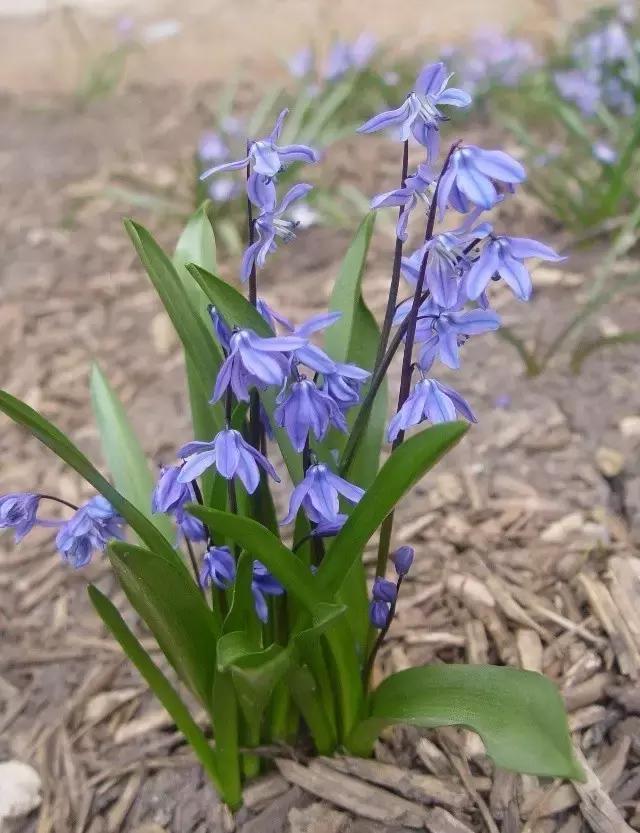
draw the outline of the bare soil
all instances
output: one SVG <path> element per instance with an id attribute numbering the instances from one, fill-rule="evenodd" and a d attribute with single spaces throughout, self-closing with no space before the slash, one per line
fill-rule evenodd
<path id="1" fill-rule="evenodd" d="M 393 787 L 390 771 L 340 773 L 343 787 L 324 804 L 328 765 L 316 766 L 314 790 L 305 767 L 285 761 L 261 787 L 255 787 L 235 825 L 244 831 L 401 831 L 421 824 L 434 833 L 481 831 L 565 833 L 623 831 L 640 825 L 640 702 L 637 691 L 640 662 L 638 534 L 640 530 L 640 399 L 637 346 L 596 354 L 574 378 L 562 358 L 541 378 L 528 380 L 511 347 L 493 335 L 470 342 L 459 374 L 441 373 L 471 400 L 480 420 L 459 448 L 420 486 L 398 514 L 396 539 L 417 547 L 418 559 L 377 673 L 381 675 L 417 662 L 497 662 L 542 670 L 558 683 L 568 703 L 574 736 L 596 773 L 581 790 L 494 771 L 470 733 L 393 731 L 379 745 L 376 758 L 411 773 Z M 204 116 L 205 89 L 186 97 L 181 86 L 160 91 L 137 87 L 77 114 L 67 99 L 4 97 L 0 158 L 3 185 L 0 332 L 2 386 L 41 410 L 96 460 L 100 452 L 88 402 L 88 368 L 98 360 L 125 403 L 151 460 L 167 460 L 189 435 L 180 350 L 120 224 L 124 206 L 105 195 L 104 184 L 128 173 L 180 187 Z M 15 548 L 5 535 L 0 553 L 0 760 L 15 758 L 32 763 L 44 782 L 40 809 L 8 827 L 10 831 L 180 833 L 232 830 L 234 824 L 217 801 L 178 735 L 91 612 L 84 587 L 92 580 L 128 610 L 103 560 L 78 574 L 61 566 L 44 531 Z M 299 321 L 322 307 L 348 237 L 344 232 L 319 228 L 306 231 L 274 261 L 263 281 L 267 299 Z M 499 289 L 495 300 L 507 323 L 530 339 L 548 338 L 574 310 L 596 276 L 599 251 L 579 251 L 559 270 L 542 270 L 533 303 L 523 306 Z M 36 487 L 77 502 L 87 493 L 85 485 L 42 447 L 4 420 L 0 437 L 0 493 Z M 351 163 L 356 145 L 365 194 L 394 182 L 397 162 L 384 144 L 358 139 L 335 148 L 324 165 L 355 181 Z M 392 253 L 388 237 L 375 235 L 365 287 L 375 313 L 383 311 Z M 527 198 L 509 221 L 514 234 L 545 234 L 550 243 L 565 244 Z M 640 299 L 632 297 L 604 311 L 588 328 L 594 333 L 637 323 Z M 180 224 L 136 208 L 134 215 L 171 248 Z M 431 774 L 441 787 L 419 788 L 405 778 Z M 355 780 L 369 791 L 360 802 L 347 798 Z M 398 794 L 411 805 L 394 816 Z M 447 786 L 458 798 L 436 797 Z M 229 277 L 236 264 L 223 265 Z"/>

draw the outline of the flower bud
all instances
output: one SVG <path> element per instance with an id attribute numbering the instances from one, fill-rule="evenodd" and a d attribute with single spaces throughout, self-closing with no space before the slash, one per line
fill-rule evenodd
<path id="1" fill-rule="evenodd" d="M 370 605 L 369 612 L 370 620 L 373 626 L 378 629 L 382 629 L 386 627 L 389 614 L 389 606 L 386 602 L 378 600 L 373 600 Z"/>
<path id="2" fill-rule="evenodd" d="M 392 603 L 396 600 L 397 591 L 395 583 L 382 578 L 376 578 L 373 587 L 372 595 L 375 601 L 382 601 L 386 603 Z"/>
<path id="3" fill-rule="evenodd" d="M 413 547 L 404 545 L 398 548 L 391 556 L 393 562 L 398 576 L 403 577 L 408 573 L 412 565 L 414 557 L 414 551 Z"/>

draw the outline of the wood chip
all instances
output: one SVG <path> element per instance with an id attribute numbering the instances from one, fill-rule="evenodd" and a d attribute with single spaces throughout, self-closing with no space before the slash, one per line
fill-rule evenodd
<path id="1" fill-rule="evenodd" d="M 442 808 L 429 809 L 425 825 L 426 829 L 432 833 L 474 833 L 474 831 L 467 825 Z"/>
<path id="2" fill-rule="evenodd" d="M 282 833 L 288 815 L 293 808 L 305 803 L 305 797 L 299 787 L 295 786 L 285 793 L 271 801 L 263 811 L 242 825 L 239 833 Z"/>
<path id="3" fill-rule="evenodd" d="M 580 797 L 580 809 L 585 819 L 595 833 L 633 833 L 632 828 L 627 825 L 622 815 L 611 799 L 608 793 L 604 790 L 600 781 L 589 765 L 580 749 L 576 747 L 575 753 L 586 775 L 585 783 L 575 782 L 574 786 Z"/>
<path id="4" fill-rule="evenodd" d="M 288 783 L 280 774 L 273 773 L 249 783 L 245 788 L 243 792 L 243 805 L 249 808 L 253 809 L 262 805 L 285 792 L 289 787 Z"/>
<path id="5" fill-rule="evenodd" d="M 439 747 L 426 737 L 419 739 L 415 749 L 418 756 L 427 769 L 433 774 L 446 777 L 451 775 L 452 771 L 451 765 L 449 760 Z"/>
<path id="6" fill-rule="evenodd" d="M 117 801 L 110 809 L 107 815 L 107 830 L 111 833 L 116 833 L 121 830 L 122 825 L 132 806 L 139 792 L 142 781 L 143 774 L 142 770 L 139 770 L 132 775 L 123 791 L 121 792 Z"/>
<path id="7" fill-rule="evenodd" d="M 288 816 L 290 828 L 289 833 L 341 833 L 349 822 L 349 815 L 336 810 L 321 802 L 316 802 L 302 809 L 296 808 L 291 809 Z"/>
<path id="8" fill-rule="evenodd" d="M 373 786 L 353 777 L 338 772 L 319 762 L 312 762 L 308 768 L 291 760 L 277 759 L 276 763 L 282 775 L 289 781 L 317 796 L 359 816 L 387 824 L 398 824 L 413 828 L 423 828 L 427 817 L 425 808 L 401 798 L 386 790 Z"/>
<path id="9" fill-rule="evenodd" d="M 539 635 L 535 630 L 520 628 L 516 634 L 516 642 L 521 666 L 526 670 L 542 673 L 543 667 L 543 646 Z"/>
<path id="10" fill-rule="evenodd" d="M 610 638 L 621 672 L 636 680 L 640 674 L 640 645 L 636 645 L 632 634 L 607 588 L 601 581 L 593 576 L 583 572 L 578 577 L 593 610 Z M 636 605 L 640 600 L 636 596 Z"/>
<path id="11" fill-rule="evenodd" d="M 592 677 L 579 684 L 562 691 L 567 711 L 572 712 L 579 708 L 599 702 L 605 699 L 607 687 L 613 681 L 613 675 L 603 672 Z"/>
<path id="12" fill-rule="evenodd" d="M 461 786 L 451 782 L 447 783 L 440 779 L 396 766 L 376 761 L 343 756 L 334 758 L 321 758 L 322 763 L 339 771 L 393 790 L 406 798 L 426 804 L 441 804 L 454 808 L 471 807 L 466 790 Z"/>

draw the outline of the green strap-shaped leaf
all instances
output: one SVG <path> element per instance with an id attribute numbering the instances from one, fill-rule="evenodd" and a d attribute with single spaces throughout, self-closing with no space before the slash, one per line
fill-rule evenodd
<path id="1" fill-rule="evenodd" d="M 172 322 L 193 367 L 199 389 L 198 399 L 209 397 L 213 388 L 216 376 L 223 359 L 222 354 L 210 331 L 192 305 L 173 264 L 147 230 L 129 219 L 125 221 L 125 227 L 152 282 Z M 224 423 L 222 409 L 219 404 L 210 406 L 217 430 L 221 429 Z"/>
<path id="2" fill-rule="evenodd" d="M 186 507 L 190 513 L 199 518 L 206 524 L 237 543 L 251 555 L 263 562 L 269 571 L 284 585 L 288 592 L 297 599 L 311 612 L 320 603 L 329 599 L 318 592 L 315 580 L 311 573 L 276 536 L 260 524 L 248 518 L 234 515 L 203 507 L 196 504 L 190 504 Z"/>
<path id="3" fill-rule="evenodd" d="M 174 564 L 186 574 L 186 568 L 176 551 L 153 523 L 111 485 L 72 442 L 56 427 L 30 407 L 5 391 L 0 391 L 0 409 L 16 423 L 25 427 L 39 440 L 76 471 L 111 503 L 148 547 Z"/>
<path id="4" fill-rule="evenodd" d="M 131 631 L 118 611 L 108 598 L 96 586 L 90 585 L 88 591 L 90 599 L 101 619 L 145 680 L 155 695 L 170 715 L 194 751 L 198 759 L 216 787 L 223 794 L 223 787 L 220 780 L 214 752 L 203 733 L 193 719 L 188 709 L 167 678 L 156 665 Z"/>
<path id="5" fill-rule="evenodd" d="M 193 309 L 202 321 L 208 332 L 211 328 L 211 322 L 207 311 L 208 299 L 202 290 L 187 271 L 186 265 L 193 262 L 210 271 L 216 271 L 216 247 L 214 233 L 207 213 L 210 203 L 207 199 L 189 219 L 178 241 L 173 259 L 173 265 Z M 218 429 L 216 412 L 208 402 L 212 391 L 203 391 L 198 378 L 198 370 L 188 352 L 185 350 L 185 361 L 194 435 L 197 440 L 210 441 Z M 209 495 L 212 487 L 212 477 L 207 474 L 203 483 L 205 495 Z"/>
<path id="6" fill-rule="evenodd" d="M 352 344 L 360 338 L 360 332 L 355 329 L 356 314 L 361 295 L 361 283 L 376 217 L 375 212 L 370 212 L 365 217 L 358 228 L 342 262 L 338 276 L 334 285 L 329 304 L 329 310 L 341 313 L 341 318 L 325 332 L 325 348 L 331 357 L 340 362 L 347 362 L 352 351 Z"/>
<path id="7" fill-rule="evenodd" d="M 380 731 L 386 726 L 397 723 L 433 728 L 452 725 L 465 726 L 477 732 L 482 738 L 489 754 L 498 766 L 524 773 L 546 776 L 582 779 L 584 774 L 574 758 L 562 699 L 552 682 L 540 674 L 507 667 L 455 665 L 442 665 L 414 668 L 399 672 L 386 679 L 370 697 L 369 717 L 356 726 L 347 742 L 348 748 L 357 755 L 368 755 Z"/>
<path id="8" fill-rule="evenodd" d="M 249 301 L 230 285 L 195 264 L 190 264 L 187 268 L 212 303 L 219 311 L 229 326 L 251 329 L 264 338 L 274 335 L 270 327 Z M 261 399 L 271 419 L 277 441 L 292 480 L 296 483 L 303 479 L 301 455 L 295 452 L 285 431 L 274 424 L 273 417 L 276 393 L 271 390 L 267 390 L 261 393 Z"/>
<path id="9" fill-rule="evenodd" d="M 163 652 L 185 684 L 199 697 L 205 707 L 210 709 L 216 658 L 216 641 L 219 635 L 214 619 L 194 581 L 162 558 L 145 549 L 120 542 L 110 544 L 109 557 L 119 581 L 129 600 L 150 629 Z"/>
<path id="10" fill-rule="evenodd" d="M 317 578 L 325 591 L 332 595 L 339 591 L 345 574 L 355 560 L 360 558 L 366 544 L 387 515 L 391 512 L 403 495 L 459 441 L 469 427 L 464 422 L 450 422 L 428 428 L 407 440 L 393 452 L 380 470 L 374 482 L 354 509 L 344 526 L 335 539 L 318 571 Z"/>
<path id="11" fill-rule="evenodd" d="M 237 701 L 232 679 L 230 674 L 218 672 L 215 677 L 212 695 L 213 703 L 213 723 L 216 748 L 216 758 L 222 790 L 222 795 L 231 808 L 235 810 L 240 806 L 242 799 L 240 764 L 239 733 L 240 729 Z"/>
<path id="12" fill-rule="evenodd" d="M 104 455 L 116 487 L 129 501 L 155 524 L 165 537 L 170 538 L 175 535 L 172 523 L 166 515 L 151 513 L 151 503 L 154 481 L 145 455 L 119 398 L 98 365 L 94 363 L 91 371 L 90 384 L 92 404 L 100 435 Z"/>

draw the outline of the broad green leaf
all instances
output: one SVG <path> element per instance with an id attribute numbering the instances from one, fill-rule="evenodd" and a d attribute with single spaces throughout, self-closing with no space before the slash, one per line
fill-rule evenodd
<path id="1" fill-rule="evenodd" d="M 189 219 L 178 241 L 173 258 L 173 264 L 191 305 L 202 321 L 207 331 L 211 332 L 211 323 L 208 313 L 208 299 L 186 269 L 186 265 L 193 262 L 211 271 L 216 271 L 216 247 L 214 234 L 207 212 L 211 202 L 207 199 Z M 209 402 L 211 391 L 204 391 L 198 377 L 198 369 L 188 351 L 185 350 L 185 363 L 194 437 L 199 440 L 210 441 L 219 430 L 218 417 Z M 214 505 L 218 508 L 224 508 L 224 502 L 220 503 L 216 502 L 213 491 L 213 476 L 211 472 L 206 472 L 203 477 L 203 493 L 207 504 Z"/>
<path id="2" fill-rule="evenodd" d="M 356 315 L 361 296 L 361 283 L 376 216 L 375 212 L 369 212 L 362 221 L 350 245 L 342 262 L 339 273 L 334 285 L 329 304 L 329 311 L 342 313 L 342 317 L 325 332 L 325 348 L 333 359 L 340 362 L 348 362 L 352 349 L 352 344 L 361 337 L 355 326 Z"/>
<path id="3" fill-rule="evenodd" d="M 253 520 L 192 504 L 186 507 L 190 513 L 199 518 L 206 524 L 234 541 L 254 557 L 263 562 L 269 571 L 284 585 L 288 592 L 302 603 L 312 613 L 316 605 L 328 599 L 318 592 L 314 578 L 311 573 L 275 535 Z"/>
<path id="4" fill-rule="evenodd" d="M 338 592 L 347 571 L 356 559 L 361 558 L 365 545 L 382 522 L 408 490 L 460 440 L 468 428 L 467 424 L 462 422 L 452 422 L 433 426 L 408 439 L 394 451 L 381 468 L 374 482 L 354 509 L 344 526 L 329 549 L 316 577 L 324 590 L 332 595 Z"/>
<path id="5" fill-rule="evenodd" d="M 145 549 L 114 541 L 109 547 L 111 563 L 121 585 L 131 603 L 150 629 L 163 652 L 185 684 L 197 695 L 207 709 L 211 709 L 211 698 L 216 658 L 216 641 L 219 635 L 212 615 L 194 581 L 162 558 Z"/>
<path id="6" fill-rule="evenodd" d="M 260 628 L 259 621 L 255 615 L 251 586 L 253 571 L 253 557 L 247 552 L 242 552 L 238 558 L 231 605 L 223 624 L 223 634 L 241 630 L 247 631 L 256 645 L 260 637 Z"/>
<path id="7" fill-rule="evenodd" d="M 153 522 L 166 538 L 170 539 L 175 533 L 170 519 L 165 515 L 151 513 L 151 503 L 154 481 L 144 453 L 135 434 L 120 400 L 97 364 L 94 363 L 91 371 L 90 384 L 92 404 L 100 435 L 104 455 L 116 486 L 122 495 Z"/>
<path id="8" fill-rule="evenodd" d="M 132 504 L 123 497 L 100 473 L 82 453 L 61 431 L 30 407 L 5 391 L 0 391 L 0 410 L 18 424 L 28 429 L 36 438 L 50 449 L 77 472 L 112 504 L 149 548 L 172 563 L 187 576 L 186 568 L 176 551 L 153 523 Z"/>
<path id="9" fill-rule="evenodd" d="M 216 245 L 213 229 L 208 216 L 208 209 L 211 203 L 207 199 L 189 219 L 177 243 L 173 258 L 173 264 L 191 304 L 202 320 L 207 330 L 210 326 L 210 321 L 207 309 L 208 303 L 208 298 L 199 286 L 192 278 L 186 268 L 187 264 L 194 263 L 211 272 L 216 271 Z"/>
<path id="10" fill-rule="evenodd" d="M 324 755 L 333 754 L 337 741 L 335 729 L 323 704 L 321 692 L 313 675 L 307 667 L 293 667 L 290 672 L 287 681 L 292 697 L 304 719 L 311 733 L 317 752 Z"/>
<path id="11" fill-rule="evenodd" d="M 252 728 L 252 734 L 258 736 L 263 716 L 276 685 L 281 681 L 291 665 L 292 657 L 292 649 L 273 644 L 263 650 L 243 631 L 224 634 L 219 641 L 217 654 L 218 670 L 223 673 L 227 672 L 231 674 L 240 707 L 247 722 Z"/>
<path id="12" fill-rule="evenodd" d="M 455 725 L 469 727 L 481 736 L 489 754 L 498 766 L 524 773 L 545 776 L 583 779 L 583 774 L 573 755 L 563 703 L 558 691 L 548 678 L 536 673 L 507 667 L 450 665 L 416 667 L 399 672 L 386 679 L 371 695 L 367 718 L 355 728 L 346 746 L 357 755 L 369 755 L 377 735 L 387 725 L 400 723 L 430 728 Z"/>
<path id="13" fill-rule="evenodd" d="M 387 419 L 388 391 L 387 379 L 384 379 L 379 388 L 370 411 L 366 427 L 353 461 L 349 467 L 348 480 L 366 489 L 372 484 L 378 472 L 381 448 L 383 444 Z M 380 330 L 374 317 L 361 297 L 357 306 L 354 321 L 354 332 L 359 335 L 351 343 L 347 361 L 369 370 L 373 370 L 380 337 Z M 358 409 L 354 408 L 349 412 L 348 421 L 350 426 L 354 424 Z M 362 387 L 362 400 L 369 390 L 369 382 Z"/>
<path id="14" fill-rule="evenodd" d="M 236 809 L 240 806 L 242 799 L 240 765 L 239 733 L 240 729 L 236 695 L 230 674 L 218 673 L 215 676 L 212 694 L 213 710 L 212 716 L 214 732 L 216 761 L 224 798 L 232 809 Z"/>
<path id="15" fill-rule="evenodd" d="M 88 592 L 91 602 L 107 628 L 115 638 L 176 724 L 194 751 L 198 759 L 218 790 L 223 794 L 223 788 L 220 780 L 214 752 L 205 736 L 193 719 L 187 707 L 164 674 L 156 665 L 126 624 L 119 612 L 108 598 L 95 585 L 89 585 Z"/>
<path id="16" fill-rule="evenodd" d="M 173 324 L 193 367 L 194 374 L 199 388 L 198 399 L 211 396 L 216 376 L 223 359 L 222 354 L 210 331 L 192 305 L 173 264 L 146 229 L 130 220 L 125 220 L 125 227 L 152 282 Z M 219 403 L 210 407 L 216 429 L 220 431 L 224 424 L 222 409 Z"/>
<path id="17" fill-rule="evenodd" d="M 225 319 L 228 325 L 251 329 L 264 338 L 274 335 L 269 326 L 249 301 L 230 285 L 196 265 L 190 264 L 187 268 L 211 301 Z M 303 479 L 301 455 L 295 452 L 285 431 L 274 424 L 273 417 L 276 393 L 271 390 L 267 390 L 261 393 L 261 399 L 272 421 L 276 438 L 291 478 L 296 483 Z"/>

